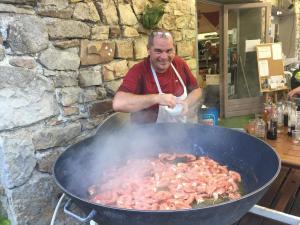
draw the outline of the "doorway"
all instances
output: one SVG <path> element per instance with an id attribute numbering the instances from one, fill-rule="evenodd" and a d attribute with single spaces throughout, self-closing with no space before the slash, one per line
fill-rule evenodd
<path id="1" fill-rule="evenodd" d="M 198 30 L 197 40 L 198 42 L 198 58 L 200 86 L 204 89 L 204 100 L 203 104 L 207 107 L 214 108 L 220 112 L 220 76 L 221 72 L 220 55 L 221 43 L 220 22 L 221 10 L 222 4 L 206 1 L 197 1 L 196 5 L 198 21 L 197 20 Z"/>
<path id="2" fill-rule="evenodd" d="M 263 101 L 263 97 L 259 87 L 259 81 L 256 56 L 256 51 L 254 43 L 269 43 L 269 19 L 271 15 L 271 5 L 267 3 L 222 4 L 210 1 L 198 0 L 196 3 L 198 22 L 198 56 L 200 84 L 205 91 L 204 103 L 209 107 L 216 107 L 222 117 L 242 116 L 261 112 Z"/>
<path id="3" fill-rule="evenodd" d="M 228 117 L 246 115 L 254 113 L 261 113 L 263 102 L 263 94 L 260 92 L 258 71 L 256 55 L 256 44 L 267 43 L 269 42 L 269 35 L 268 31 L 269 25 L 269 20 L 271 13 L 271 5 L 264 3 L 245 3 L 243 4 L 234 4 L 224 5 L 223 20 L 223 32 L 224 36 L 223 41 L 224 60 L 223 63 L 224 67 L 223 80 L 223 101 L 224 117 Z"/>

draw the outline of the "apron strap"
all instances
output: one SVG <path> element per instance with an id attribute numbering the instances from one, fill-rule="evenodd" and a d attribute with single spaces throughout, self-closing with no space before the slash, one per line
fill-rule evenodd
<path id="1" fill-rule="evenodd" d="M 162 89 L 161 91 L 161 87 L 158 80 L 156 72 L 153 67 L 151 63 L 150 63 L 152 74 L 154 78 L 156 85 L 158 89 L 159 94 L 163 94 Z M 186 87 L 181 77 L 176 69 L 172 63 L 171 64 L 172 68 L 174 71 L 182 86 L 184 91 L 183 94 L 185 97 L 187 94 L 187 92 Z"/>
<path id="2" fill-rule="evenodd" d="M 173 69 L 181 84 L 183 86 L 184 92 L 183 94 L 186 95 L 187 93 L 186 87 L 181 77 L 176 69 L 172 63 L 171 64 L 171 65 Z"/>
<path id="3" fill-rule="evenodd" d="M 163 93 L 160 86 L 157 76 L 156 72 L 153 67 L 151 63 L 150 63 L 152 74 L 154 78 L 156 85 L 158 89 L 159 94 L 163 94 Z"/>

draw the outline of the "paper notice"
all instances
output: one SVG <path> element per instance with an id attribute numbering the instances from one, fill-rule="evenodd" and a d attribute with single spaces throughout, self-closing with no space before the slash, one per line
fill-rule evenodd
<path id="1" fill-rule="evenodd" d="M 254 40 L 246 40 L 245 43 L 245 47 L 246 45 L 245 50 L 247 52 L 255 52 L 256 50 L 256 45 L 259 45 L 260 43 L 260 39 L 256 39 Z"/>
<path id="2" fill-rule="evenodd" d="M 263 77 L 264 76 L 269 76 L 269 70 L 268 61 L 266 60 L 259 60 L 258 62 L 259 76 Z"/>
<path id="3" fill-rule="evenodd" d="M 282 59 L 282 50 L 281 43 L 274 43 L 272 46 L 273 60 L 278 60 Z"/>
<path id="4" fill-rule="evenodd" d="M 260 46 L 258 47 L 257 48 L 257 53 L 258 59 L 269 58 L 271 58 L 272 54 L 271 53 L 271 46 Z"/>

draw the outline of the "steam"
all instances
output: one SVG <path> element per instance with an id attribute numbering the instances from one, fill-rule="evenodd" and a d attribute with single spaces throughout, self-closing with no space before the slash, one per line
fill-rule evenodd
<path id="1" fill-rule="evenodd" d="M 133 159 L 140 158 L 144 159 L 157 157 L 159 153 L 166 152 L 172 153 L 175 152 L 186 153 L 191 152 L 194 148 L 198 148 L 202 156 L 203 152 L 203 149 L 196 145 L 187 146 L 186 139 L 191 135 L 187 133 L 187 130 L 175 125 L 171 127 L 157 124 L 155 125 L 127 125 L 118 129 L 112 128 L 104 130 L 99 129 L 95 136 L 73 146 L 67 151 L 71 151 L 72 157 L 68 157 L 64 163 L 65 172 L 64 170 L 64 179 L 67 179 L 66 183 L 66 187 L 71 193 L 75 193 L 76 195 L 86 199 L 87 195 L 87 188 L 92 185 L 101 182 L 101 177 L 106 169 L 113 167 L 120 166 L 126 163 L 128 159 Z M 139 168 L 134 169 L 139 170 Z"/>

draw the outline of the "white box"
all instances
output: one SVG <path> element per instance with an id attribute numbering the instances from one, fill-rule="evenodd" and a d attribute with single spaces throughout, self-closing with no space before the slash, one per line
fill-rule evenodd
<path id="1" fill-rule="evenodd" d="M 206 77 L 206 85 L 219 85 L 220 83 L 220 75 L 218 74 L 207 74 Z"/>

